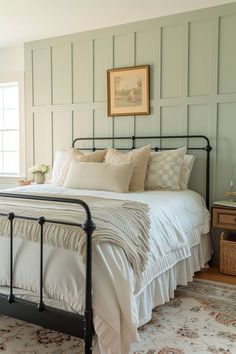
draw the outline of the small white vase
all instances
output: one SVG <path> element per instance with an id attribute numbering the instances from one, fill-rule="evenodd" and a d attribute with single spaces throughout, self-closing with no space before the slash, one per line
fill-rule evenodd
<path id="1" fill-rule="evenodd" d="M 44 184 L 45 180 L 45 174 L 38 172 L 39 173 L 35 173 L 35 180 L 36 184 Z"/>

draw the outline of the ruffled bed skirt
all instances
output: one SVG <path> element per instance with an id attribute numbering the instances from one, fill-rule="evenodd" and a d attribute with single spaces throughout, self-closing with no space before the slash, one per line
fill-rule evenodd
<path id="1" fill-rule="evenodd" d="M 152 317 L 152 309 L 159 305 L 163 304 L 174 297 L 174 291 L 177 287 L 177 285 L 185 285 L 193 280 L 193 276 L 195 272 L 207 267 L 208 267 L 207 263 L 210 259 L 213 252 L 210 233 L 201 236 L 201 242 L 191 248 L 191 257 L 185 259 L 176 264 L 176 265 L 156 278 L 137 294 L 135 298 L 137 305 L 139 320 L 139 327 L 150 321 Z"/>

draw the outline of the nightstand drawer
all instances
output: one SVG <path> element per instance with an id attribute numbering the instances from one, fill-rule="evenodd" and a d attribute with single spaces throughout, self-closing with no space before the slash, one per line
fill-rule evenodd
<path id="1" fill-rule="evenodd" d="M 216 228 L 218 228 L 236 230 L 236 210 L 229 209 L 225 208 L 213 208 L 212 222 L 212 226 Z"/>

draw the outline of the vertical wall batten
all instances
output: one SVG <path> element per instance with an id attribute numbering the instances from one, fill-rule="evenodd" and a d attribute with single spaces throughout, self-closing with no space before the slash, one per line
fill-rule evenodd
<path id="1" fill-rule="evenodd" d="M 160 26 L 160 35 L 159 40 L 160 46 L 159 44 L 160 49 L 160 53 L 158 54 L 160 54 L 159 63 L 159 76 L 160 84 L 159 82 L 160 95 L 159 99 L 163 98 L 162 97 L 162 84 L 163 80 L 162 71 L 163 73 L 162 67 L 163 69 L 162 53 L 163 40 L 162 39 L 163 28 L 164 27 Z"/>
<path id="2" fill-rule="evenodd" d="M 54 145 L 53 132 L 53 122 L 54 124 L 53 119 L 53 112 L 51 112 L 51 143 L 52 141 L 51 147 L 52 147 L 51 151 L 52 161 L 54 160 L 54 148 L 53 150 Z"/>
<path id="3" fill-rule="evenodd" d="M 50 102 L 52 106 L 53 104 L 53 83 L 52 68 L 52 46 L 50 46 L 50 95 L 51 93 Z"/>
<path id="4" fill-rule="evenodd" d="M 31 80 L 32 93 L 31 98 L 32 96 L 32 106 L 34 106 L 34 70 L 33 55 L 33 48 L 31 51 L 31 78 L 32 82 Z"/>
<path id="5" fill-rule="evenodd" d="M 133 66 L 134 66 L 138 65 L 136 63 L 136 33 L 134 30 L 133 35 Z M 134 116 L 134 125 L 133 134 L 136 135 L 136 116 Z"/>
<path id="6" fill-rule="evenodd" d="M 73 105 L 74 101 L 74 82 L 73 77 L 74 79 L 74 73 L 73 58 L 73 43 L 71 43 L 71 102 Z"/>
<path id="7" fill-rule="evenodd" d="M 31 116 L 32 120 L 32 127 L 33 143 L 33 150 L 32 148 L 33 154 L 33 165 L 35 165 L 35 124 L 34 117 L 34 113 L 32 113 L 32 118 Z"/>
<path id="8" fill-rule="evenodd" d="M 190 63 L 189 63 L 190 47 L 190 24 L 188 20 L 187 25 L 187 30 L 186 28 L 187 32 L 187 69 L 186 67 L 187 77 L 186 76 L 187 83 L 186 81 L 187 88 L 186 97 L 189 97 L 189 67 Z"/>
<path id="9" fill-rule="evenodd" d="M 73 109 L 71 113 L 72 125 L 72 133 L 71 131 L 72 142 L 76 137 L 74 135 L 74 112 Z"/>
<path id="10" fill-rule="evenodd" d="M 95 62 L 94 64 L 95 59 L 94 54 L 95 56 L 94 51 L 95 53 L 94 46 L 94 39 L 92 39 L 92 84 L 91 82 L 92 88 L 92 100 L 93 104 L 95 100 L 94 97 L 95 99 L 95 94 L 94 90 L 95 90 L 94 86 L 95 76 Z"/>
<path id="11" fill-rule="evenodd" d="M 210 183 L 211 191 L 210 189 L 211 195 L 216 196 L 217 191 L 216 190 L 216 186 L 217 178 L 212 177 L 217 175 L 217 162 L 218 128 L 218 105 L 216 97 L 218 97 L 218 88 L 219 66 L 219 16 L 214 16 L 211 21 L 212 26 L 211 29 L 211 85 L 210 89 L 211 99 L 211 136 L 216 137 L 212 142 L 213 150 L 211 153 L 212 168 L 211 169 L 211 185 Z"/>
<path id="12" fill-rule="evenodd" d="M 113 34 L 112 36 L 112 40 L 111 38 L 112 44 L 112 49 L 111 47 L 112 55 L 112 65 L 111 69 L 114 69 L 115 65 L 114 59 L 115 57 L 115 47 L 114 43 L 115 39 Z M 113 137 L 112 141 L 112 145 L 113 149 L 115 147 L 114 136 L 115 132 L 114 134 L 115 124 L 115 118 L 114 116 L 109 118 L 113 119 L 112 120 L 112 137 Z"/>

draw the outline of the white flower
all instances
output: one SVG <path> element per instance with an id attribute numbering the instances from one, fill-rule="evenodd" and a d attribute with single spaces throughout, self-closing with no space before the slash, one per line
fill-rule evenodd
<path id="1" fill-rule="evenodd" d="M 41 165 L 36 165 L 32 166 L 29 170 L 29 172 L 33 173 L 31 174 L 40 173 L 45 174 L 49 172 L 50 168 L 50 166 L 45 164 L 39 164 Z"/>
<path id="2" fill-rule="evenodd" d="M 47 170 L 47 166 L 46 165 L 43 165 L 41 166 L 41 170 L 44 174 Z"/>

